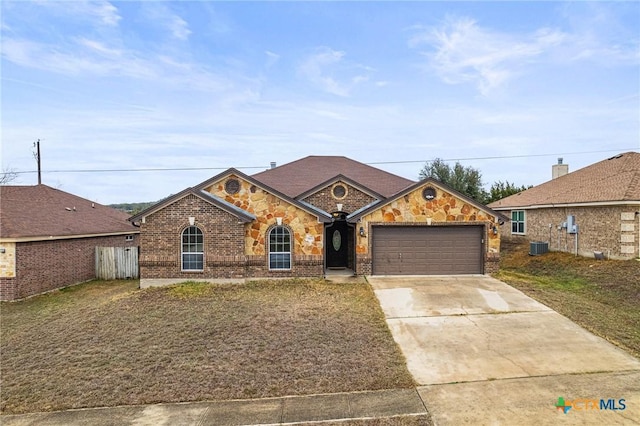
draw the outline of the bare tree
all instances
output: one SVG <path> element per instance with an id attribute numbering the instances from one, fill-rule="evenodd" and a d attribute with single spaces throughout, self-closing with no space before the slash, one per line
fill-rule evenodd
<path id="1" fill-rule="evenodd" d="M 2 172 L 0 174 L 0 185 L 5 185 L 11 182 L 17 178 L 18 176 L 17 172 L 13 169 L 3 168 Z"/>

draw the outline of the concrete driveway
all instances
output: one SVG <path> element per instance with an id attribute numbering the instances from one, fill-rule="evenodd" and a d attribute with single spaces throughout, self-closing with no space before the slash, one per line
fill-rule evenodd
<path id="1" fill-rule="evenodd" d="M 418 390 L 436 423 L 441 425 L 480 424 L 640 424 L 640 360 L 580 327 L 566 318 L 504 283 L 486 276 L 416 277 L 378 277 L 367 277 L 379 300 L 394 338 L 404 353 L 409 370 L 420 385 Z M 566 414 L 555 407 L 559 397 L 575 404 Z M 608 409 L 596 409 L 586 400 L 597 400 L 598 407 L 603 398 Z M 617 409 L 613 409 L 609 399 L 615 399 Z"/>

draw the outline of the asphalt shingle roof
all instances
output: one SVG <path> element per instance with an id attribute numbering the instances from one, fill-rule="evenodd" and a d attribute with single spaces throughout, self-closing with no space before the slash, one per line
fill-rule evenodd
<path id="1" fill-rule="evenodd" d="M 293 198 L 337 176 L 342 175 L 383 196 L 388 197 L 415 183 L 415 182 L 379 169 L 350 159 L 342 156 L 310 156 L 255 174 L 251 177 Z"/>
<path id="2" fill-rule="evenodd" d="M 136 233 L 140 231 L 127 220 L 128 214 L 57 189 L 44 185 L 34 186 L 0 186 L 0 238 L 66 237 L 77 235 L 87 235 L 121 233 Z"/>
<path id="3" fill-rule="evenodd" d="M 630 201 L 628 202 L 640 202 L 640 153 L 634 152 L 626 152 L 593 164 L 519 193 L 494 202 L 488 205 L 491 209 L 507 209 L 512 208 L 562 204 Z"/>

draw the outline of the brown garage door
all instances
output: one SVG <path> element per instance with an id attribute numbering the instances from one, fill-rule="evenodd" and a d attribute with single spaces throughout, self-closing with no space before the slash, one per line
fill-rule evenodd
<path id="1" fill-rule="evenodd" d="M 374 275 L 436 275 L 459 274 L 483 274 L 483 226 L 374 226 L 373 231 L 373 243 L 372 266 Z"/>

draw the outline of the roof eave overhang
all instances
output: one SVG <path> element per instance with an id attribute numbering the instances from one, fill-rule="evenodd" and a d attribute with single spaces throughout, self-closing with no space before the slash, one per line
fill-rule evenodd
<path id="1" fill-rule="evenodd" d="M 193 187 L 190 187 L 178 193 L 163 200 L 128 219 L 131 222 L 136 222 L 143 221 L 146 217 L 191 194 L 195 195 L 207 202 L 212 203 L 245 221 L 246 223 L 256 219 L 255 216 L 247 212 L 243 214 L 234 206 L 232 208 L 225 205 L 229 203 L 210 193 L 211 197 L 200 193 L 207 187 L 218 181 L 226 176 L 235 175 L 253 184 L 310 214 L 317 217 L 319 223 L 327 223 L 331 221 L 331 216 L 327 213 L 311 208 L 296 200 L 278 191 L 247 175 L 234 168 L 231 168 Z"/>
<path id="2" fill-rule="evenodd" d="M 493 210 L 498 211 L 525 210 L 530 210 L 548 208 L 556 208 L 579 207 L 591 207 L 614 206 L 628 205 L 635 206 L 640 206 L 640 199 L 635 201 L 613 201 L 591 202 L 567 203 L 552 203 L 531 205 L 519 206 L 506 206 L 494 207 Z"/>
<path id="3" fill-rule="evenodd" d="M 137 229 L 133 229 L 129 231 L 121 231 L 105 233 L 86 234 L 68 235 L 44 236 L 7 237 L 0 237 L 0 243 L 14 243 L 27 242 L 46 241 L 61 240 L 76 239 L 87 238 L 102 237 L 126 235 L 138 234 L 141 232 Z"/>

